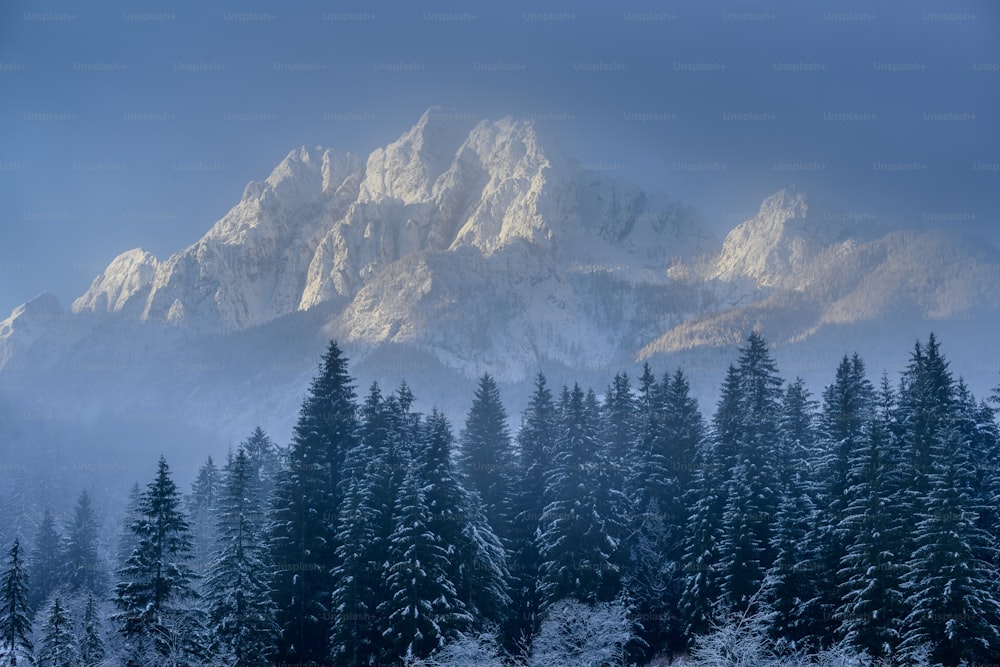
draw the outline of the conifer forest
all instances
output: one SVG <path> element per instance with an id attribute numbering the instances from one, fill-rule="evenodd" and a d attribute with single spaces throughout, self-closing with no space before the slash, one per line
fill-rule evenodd
<path id="1" fill-rule="evenodd" d="M 11 536 L 0 563 L 0 655 L 3 664 L 44 667 L 153 666 L 352 666 L 855 665 L 983 665 L 1000 663 L 1000 433 L 995 412 L 999 396 L 974 398 L 933 334 L 912 346 L 902 375 L 874 377 L 857 354 L 830 360 L 830 382 L 816 394 L 801 380 L 782 377 L 765 339 L 752 332 L 718 374 L 718 401 L 708 410 L 693 398 L 685 370 L 644 368 L 638 378 L 618 373 L 606 387 L 553 386 L 539 373 L 524 413 L 508 414 L 495 379 L 482 375 L 462 424 L 453 424 L 401 383 L 397 388 L 357 387 L 343 351 L 330 342 L 300 410 L 291 443 L 275 443 L 262 428 L 248 423 L 246 439 L 220 463 L 205 461 L 189 490 L 178 487 L 167 456 L 148 461 L 149 478 L 133 486 L 117 517 L 117 545 L 106 549 L 90 492 L 80 494 L 69 517 L 46 514 L 29 533 Z M 6 500 L 0 511 L 11 517 L 18 509 Z"/>

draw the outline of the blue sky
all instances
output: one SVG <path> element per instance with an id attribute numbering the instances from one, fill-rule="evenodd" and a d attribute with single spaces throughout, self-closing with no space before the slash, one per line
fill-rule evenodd
<path id="1" fill-rule="evenodd" d="M 755 210 L 762 197 L 792 183 L 859 216 L 882 215 L 903 224 L 947 225 L 1000 242 L 1000 4 L 990 0 L 884 0 L 584 2 L 269 2 L 8 0 L 0 5 L 0 316 L 40 291 L 53 291 L 66 306 L 117 253 L 139 245 L 163 258 L 194 241 L 239 198 L 247 181 L 263 178 L 288 151 L 300 145 L 323 145 L 364 154 L 401 134 L 431 105 L 485 117 L 530 117 L 579 159 L 701 208 L 720 234 Z"/>

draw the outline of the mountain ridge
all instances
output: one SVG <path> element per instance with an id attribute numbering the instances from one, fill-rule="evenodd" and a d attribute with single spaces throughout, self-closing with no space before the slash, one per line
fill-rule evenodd
<path id="1" fill-rule="evenodd" d="M 307 381 L 313 353 L 334 337 L 348 346 L 366 380 L 411 373 L 456 386 L 487 371 L 511 387 L 527 381 L 542 367 L 599 376 L 646 361 L 701 365 L 739 344 L 749 330 L 760 330 L 773 344 L 806 358 L 831 345 L 858 345 L 893 319 L 922 325 L 988 320 L 1000 313 L 1000 252 L 943 232 L 890 228 L 873 219 L 850 217 L 790 186 L 765 197 L 757 213 L 731 230 L 720 243 L 694 208 L 584 167 L 529 122 L 510 118 L 474 121 L 432 108 L 396 140 L 364 157 L 318 146 L 292 149 L 264 180 L 248 182 L 239 201 L 196 242 L 161 260 L 138 247 L 116 256 L 67 311 L 50 295 L 30 300 L 0 323 L 0 378 L 23 387 L 37 382 L 39 396 L 65 395 L 96 382 L 94 395 L 69 399 L 82 411 L 99 411 L 102 390 L 118 411 L 131 402 L 176 401 L 177 413 L 230 430 L 255 411 L 269 418 L 290 407 L 282 392 Z M 267 385 L 267 399 L 222 416 L 191 401 L 210 404 Z M 257 359 L 281 359 L 255 373 L 245 368 Z M 279 349 L 293 339 L 301 350 Z"/>

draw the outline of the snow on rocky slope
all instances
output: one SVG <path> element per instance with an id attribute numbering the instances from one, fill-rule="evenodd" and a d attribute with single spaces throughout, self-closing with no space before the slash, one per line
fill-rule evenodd
<path id="1" fill-rule="evenodd" d="M 715 249 L 715 240 L 693 211 L 586 169 L 540 138 L 532 123 L 510 119 L 483 121 L 471 127 L 433 108 L 394 143 L 374 151 L 367 160 L 325 149 L 300 149 L 289 154 L 265 181 L 248 185 L 241 201 L 198 242 L 163 261 L 136 249 L 117 257 L 73 305 L 73 312 L 121 313 L 143 320 L 159 320 L 204 334 L 243 330 L 334 299 L 351 300 L 394 262 L 417 253 L 457 251 L 469 247 L 487 257 L 523 242 L 550 253 L 558 265 L 597 263 L 619 271 L 644 268 L 661 277 L 672 261 Z"/>
<path id="2" fill-rule="evenodd" d="M 799 358 L 826 356 L 829 366 L 852 340 L 872 337 L 907 320 L 910 340 L 946 322 L 959 336 L 1000 313 L 1000 252 L 945 232 L 891 231 L 811 201 L 791 187 L 765 198 L 756 216 L 734 228 L 720 245 L 695 209 L 585 168 L 542 135 L 532 123 L 509 118 L 471 122 L 433 108 L 399 139 L 365 157 L 318 147 L 293 150 L 265 180 L 248 184 L 240 201 L 196 243 L 163 260 L 136 248 L 116 257 L 67 312 L 48 294 L 29 301 L 0 323 L 0 379 L 15 393 L 31 385 L 47 400 L 73 400 L 78 409 L 100 412 L 102 403 L 170 405 L 171 414 L 235 434 L 247 429 L 250 420 L 288 427 L 326 339 L 340 339 L 366 379 L 426 381 L 464 402 L 462 383 L 488 371 L 507 383 L 526 383 L 540 367 L 599 377 L 649 358 L 660 366 L 688 361 L 712 371 L 704 383 L 716 384 L 724 367 L 715 356 L 732 354 L 749 329 L 758 328 L 780 348 L 799 350 Z"/>

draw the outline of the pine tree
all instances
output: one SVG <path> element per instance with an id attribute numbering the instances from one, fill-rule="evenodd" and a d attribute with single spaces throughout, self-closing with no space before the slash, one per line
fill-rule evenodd
<path id="1" fill-rule="evenodd" d="M 1000 472 L 992 462 L 1000 460 L 1000 428 L 997 424 L 995 410 L 984 402 L 978 403 L 961 378 L 956 387 L 956 397 L 960 417 L 957 423 L 962 429 L 962 433 L 970 442 L 972 460 L 975 464 L 975 478 L 973 494 L 980 508 L 978 526 L 989 535 L 994 544 L 1000 545 L 1000 505 L 997 501 L 1000 497 Z M 991 560 L 992 566 L 1000 572 L 1000 562 Z"/>
<path id="2" fill-rule="evenodd" d="M 680 369 L 664 377 L 659 384 L 653 383 L 651 373 L 646 366 L 639 403 L 640 436 L 635 440 L 628 489 L 634 517 L 630 531 L 629 588 L 636 614 L 643 622 L 637 634 L 648 648 L 647 659 L 654 651 L 663 650 L 672 653 L 684 648 L 684 632 L 678 611 L 683 587 L 682 563 L 689 516 L 687 504 L 693 485 L 699 444 L 703 437 L 704 425 L 697 403 L 691 396 L 688 381 Z"/>
<path id="3" fill-rule="evenodd" d="M 332 631 L 330 642 L 332 663 L 339 667 L 349 667 L 366 664 L 379 653 L 379 642 L 382 630 L 378 625 L 376 611 L 382 588 L 385 538 L 379 529 L 381 517 L 370 478 L 365 476 L 352 479 L 342 506 L 336 568 L 333 573 L 336 584 L 331 601 Z"/>
<path id="4" fill-rule="evenodd" d="M 742 430 L 743 406 L 742 376 L 739 369 L 734 365 L 729 365 L 720 392 L 720 397 L 712 420 L 713 458 L 712 462 L 717 466 L 721 474 L 720 481 L 727 480 L 737 463 L 740 444 L 739 439 Z"/>
<path id="5" fill-rule="evenodd" d="M 440 538 L 452 564 L 450 579 L 455 585 L 457 595 L 471 615 L 476 619 L 477 629 L 500 624 L 506 616 L 510 602 L 507 586 L 509 576 L 504 548 L 489 524 L 486 508 L 475 490 L 467 491 L 462 485 L 452 463 L 453 436 L 447 418 L 434 410 L 425 420 L 420 445 L 414 459 L 431 516 L 429 529 Z"/>
<path id="6" fill-rule="evenodd" d="M 542 561 L 539 590 L 545 607 L 563 598 L 574 598 L 586 603 L 610 601 L 618 594 L 620 585 L 620 568 L 616 563 L 618 544 L 608 529 L 611 518 L 610 508 L 602 505 L 600 469 L 599 425 L 595 420 L 594 407 L 578 385 L 571 392 L 564 390 L 560 405 L 562 416 L 559 435 L 556 439 L 546 480 L 545 507 L 541 518 L 540 552 Z"/>
<path id="7" fill-rule="evenodd" d="M 665 409 L 662 401 L 666 393 L 661 391 L 649 366 L 645 364 L 640 382 L 639 396 L 634 399 L 623 391 L 627 387 L 620 387 L 614 403 L 608 406 L 610 415 L 620 414 L 617 420 L 612 416 L 611 423 L 618 421 L 622 424 L 613 431 L 629 433 L 630 450 L 628 454 L 629 465 L 623 484 L 633 508 L 639 513 L 644 511 L 656 493 L 668 485 L 670 463 L 666 458 L 666 452 L 662 451 L 661 425 Z M 630 410 L 632 414 L 631 424 L 626 415 Z M 609 389 L 609 398 L 613 390 Z"/>
<path id="8" fill-rule="evenodd" d="M 233 667 L 263 667 L 272 663 L 268 660 L 277 636 L 277 627 L 274 621 L 274 604 L 270 597 L 268 578 L 270 566 L 267 550 L 261 539 L 263 518 L 263 501 L 259 496 L 259 484 L 246 451 L 241 447 L 226 471 L 226 480 L 220 496 L 216 529 L 218 540 L 214 559 L 205 583 L 205 596 L 208 603 L 208 614 L 214 633 L 214 651 L 229 658 Z"/>
<path id="9" fill-rule="evenodd" d="M 632 392 L 628 376 L 624 373 L 618 373 L 605 394 L 603 429 L 603 440 L 609 467 L 608 473 L 611 488 L 622 490 L 626 489 L 626 479 L 629 475 L 629 464 L 639 428 L 636 399 Z"/>
<path id="10" fill-rule="evenodd" d="M 488 374 L 484 374 L 480 380 L 461 435 L 461 449 L 459 457 L 459 469 L 469 489 L 476 492 L 482 500 L 487 519 L 495 532 L 505 537 L 509 534 L 511 477 L 515 464 L 506 412 L 495 380 Z"/>
<path id="11" fill-rule="evenodd" d="M 275 478 L 280 467 L 280 455 L 279 448 L 260 426 L 257 426 L 251 434 L 241 445 L 246 453 L 251 472 L 251 478 L 258 486 L 256 493 L 266 504 L 269 500 L 273 491 Z"/>
<path id="12" fill-rule="evenodd" d="M 800 377 L 787 386 L 783 402 L 781 422 L 781 446 L 778 465 L 781 494 L 775 529 L 776 559 L 769 573 L 771 581 L 771 634 L 782 642 L 782 648 L 792 652 L 807 648 L 808 633 L 801 622 L 799 608 L 803 601 L 813 597 L 813 574 L 807 567 L 806 537 L 815 520 L 814 489 L 810 469 L 814 436 L 814 402 Z"/>
<path id="13" fill-rule="evenodd" d="M 0 579 L 0 660 L 12 667 L 19 664 L 32 665 L 33 646 L 31 640 L 31 612 L 28 602 L 29 592 L 28 575 L 19 542 L 16 538 L 9 552 L 9 559 L 7 568 Z"/>
<path id="14" fill-rule="evenodd" d="M 690 386 L 686 375 L 678 368 L 670 379 L 664 378 L 663 385 L 664 390 L 663 403 L 665 414 L 664 431 L 667 443 L 668 458 L 672 459 L 671 469 L 674 474 L 676 491 L 674 495 L 672 512 L 676 512 L 674 522 L 675 526 L 685 526 L 688 516 L 682 500 L 692 488 L 698 448 L 704 435 L 705 424 L 697 402 L 690 394 Z"/>
<path id="15" fill-rule="evenodd" d="M 351 666 L 373 661 L 387 665 L 393 658 L 383 646 L 382 635 L 387 628 L 386 618 L 378 613 L 378 604 L 389 597 L 384 568 L 389 559 L 389 541 L 394 532 L 394 507 L 404 473 L 412 464 L 413 437 L 412 422 L 396 396 L 383 397 L 377 384 L 373 384 L 362 406 L 359 444 L 349 455 L 344 469 L 349 481 L 347 494 L 342 505 L 338 536 L 337 566 L 332 573 L 336 584 L 332 597 L 332 619 L 331 654 L 334 665 Z"/>
<path id="16" fill-rule="evenodd" d="M 139 537 L 128 527 L 141 517 L 139 506 L 141 501 L 142 491 L 137 481 L 130 488 L 125 504 L 125 512 L 122 521 L 122 529 L 118 541 L 116 553 L 116 561 L 118 572 L 122 569 L 139 543 Z"/>
<path id="17" fill-rule="evenodd" d="M 342 478 L 347 455 L 356 445 L 358 428 L 355 395 L 345 358 L 335 342 L 331 342 L 301 409 L 288 454 L 288 466 L 279 473 L 273 498 L 269 538 L 274 574 L 271 586 L 278 610 L 277 619 L 281 631 L 276 658 L 276 662 L 321 663 L 329 659 L 330 615 L 329 605 L 335 586 L 331 572 L 336 568 L 338 514 L 347 481 Z"/>
<path id="18" fill-rule="evenodd" d="M 42 628 L 42 634 L 36 654 L 36 662 L 39 667 L 80 667 L 82 663 L 79 649 L 72 632 L 72 623 L 57 596 L 53 602 L 45 623 Z"/>
<path id="19" fill-rule="evenodd" d="M 905 630 L 900 650 L 905 658 L 928 644 L 932 661 L 949 667 L 965 664 L 986 664 L 1000 654 L 1000 591 L 995 570 L 990 566 L 996 548 L 989 536 L 977 526 L 979 507 L 973 492 L 975 471 L 970 455 L 970 444 L 957 428 L 947 428 L 939 444 L 930 449 L 934 467 L 929 476 L 930 491 L 916 525 L 914 550 L 906 569 L 904 586 L 910 611 L 904 622 Z"/>
<path id="20" fill-rule="evenodd" d="M 812 572 L 815 594 L 802 607 L 803 622 L 812 634 L 822 636 L 824 645 L 834 640 L 828 629 L 840 600 L 840 589 L 843 583 L 838 574 L 846 549 L 839 529 L 846 516 L 847 490 L 851 459 L 863 439 L 863 428 L 872 416 L 874 388 L 866 376 L 864 364 L 858 354 L 851 357 L 844 356 L 837 368 L 834 382 L 825 388 L 823 395 L 823 408 L 820 418 L 820 445 L 822 449 L 818 465 L 818 479 L 823 481 L 817 494 L 820 510 L 815 529 L 808 535 L 810 568 Z"/>
<path id="21" fill-rule="evenodd" d="M 83 667 L 97 667 L 102 664 L 106 654 L 103 640 L 101 638 L 100 617 L 93 594 L 88 596 L 81 625 L 82 634 L 78 641 L 80 651 L 81 663 Z"/>
<path id="22" fill-rule="evenodd" d="M 837 532 L 846 547 L 839 574 L 841 602 L 835 616 L 840 622 L 839 632 L 849 646 L 876 659 L 887 659 L 894 656 L 900 641 L 905 606 L 901 587 L 903 564 L 900 560 L 905 517 L 899 511 L 902 489 L 902 478 L 894 412 L 895 398 L 887 377 L 883 376 L 877 400 L 877 410 L 866 429 L 859 446 L 851 452 L 845 495 L 845 513 Z"/>
<path id="23" fill-rule="evenodd" d="M 738 368 L 737 419 L 734 433 L 735 460 L 725 487 L 726 497 L 722 518 L 723 530 L 720 548 L 723 593 L 720 600 L 729 611 L 744 612 L 764 582 L 764 575 L 773 564 L 776 554 L 773 531 L 780 498 L 780 482 L 777 475 L 779 432 L 781 409 L 781 381 L 765 341 L 757 333 L 750 333 L 745 346 L 741 348 Z"/>
<path id="24" fill-rule="evenodd" d="M 628 550 L 624 546 L 629 529 L 626 516 L 630 511 L 629 502 L 620 483 L 624 476 L 623 466 L 616 460 L 617 454 L 613 444 L 604 437 L 608 432 L 607 417 L 594 391 L 588 388 L 584 402 L 585 412 L 593 430 L 597 441 L 596 458 L 589 467 L 588 474 L 595 515 L 603 526 L 604 543 L 608 546 L 609 561 L 603 576 L 606 586 L 601 595 L 601 599 L 609 601 L 620 597 L 622 576 L 628 565 Z"/>
<path id="25" fill-rule="evenodd" d="M 931 484 L 930 479 L 934 466 L 934 449 L 939 446 L 950 421 L 955 400 L 954 381 L 948 367 L 948 363 L 941 354 L 935 336 L 931 334 L 927 344 L 923 346 L 917 342 L 901 381 L 897 408 L 900 440 L 904 448 L 903 464 L 908 473 L 908 478 L 905 482 L 906 492 L 904 512 L 910 516 L 917 516 L 925 512 L 925 503 L 930 494 Z M 916 546 L 909 540 L 904 557 L 908 556 Z"/>
<path id="26" fill-rule="evenodd" d="M 692 490 L 685 500 L 689 510 L 688 530 L 685 537 L 682 565 L 683 587 L 680 603 L 681 624 L 688 643 L 711 628 L 717 615 L 716 603 L 722 595 L 721 546 L 726 495 L 725 490 L 736 459 L 738 424 L 741 418 L 740 397 L 740 377 L 736 366 L 729 365 L 709 433 L 698 446 Z"/>
<path id="27" fill-rule="evenodd" d="M 191 543 L 189 524 L 181 508 L 181 495 L 172 479 L 165 459 L 161 455 L 156 476 L 140 497 L 137 514 L 128 527 L 138 540 L 138 545 L 119 572 L 119 581 L 115 587 L 114 602 L 119 611 L 114 615 L 119 631 L 128 643 L 134 659 L 149 649 L 163 656 L 198 656 L 199 629 L 197 610 L 190 606 L 196 595 L 193 586 L 194 575 L 189 566 Z"/>
<path id="28" fill-rule="evenodd" d="M 46 602 L 53 591 L 63 583 L 63 568 L 61 543 L 62 539 L 57 530 L 52 513 L 46 509 L 36 535 L 28 562 L 28 571 L 32 586 L 29 596 L 29 606 L 33 609 L 39 609 Z"/>
<path id="29" fill-rule="evenodd" d="M 522 425 L 518 434 L 519 466 L 518 483 L 514 486 L 512 503 L 515 514 L 510 541 L 509 567 L 511 574 L 511 610 L 504 634 L 508 650 L 515 651 L 515 646 L 528 643 L 538 630 L 540 622 L 541 599 L 538 593 L 538 585 L 541 562 L 538 540 L 540 522 L 545 505 L 545 479 L 556 437 L 556 408 L 544 375 L 540 373 L 536 376 L 535 389 L 522 418 Z"/>
<path id="30" fill-rule="evenodd" d="M 68 591 L 72 593 L 85 592 L 97 595 L 103 595 L 107 587 L 107 576 L 98 553 L 99 530 L 89 493 L 83 490 L 77 501 L 72 520 L 66 527 L 66 534 L 62 551 L 63 555 L 64 577 Z"/>
<path id="31" fill-rule="evenodd" d="M 200 575 L 206 573 L 212 562 L 213 554 L 218 540 L 215 530 L 215 520 L 222 483 L 222 475 L 210 455 L 198 471 L 192 486 L 191 494 L 186 498 L 192 538 L 192 550 L 191 565 L 194 571 Z"/>
<path id="32" fill-rule="evenodd" d="M 389 598 L 379 605 L 378 613 L 386 619 L 387 626 L 382 635 L 382 646 L 392 663 L 407 656 L 426 657 L 471 626 L 474 620 L 458 596 L 455 586 L 450 577 L 452 566 L 440 536 L 434 533 L 430 526 L 433 519 L 421 481 L 418 466 L 414 465 L 407 470 L 396 501 L 394 531 L 388 546 L 387 579 Z"/>

